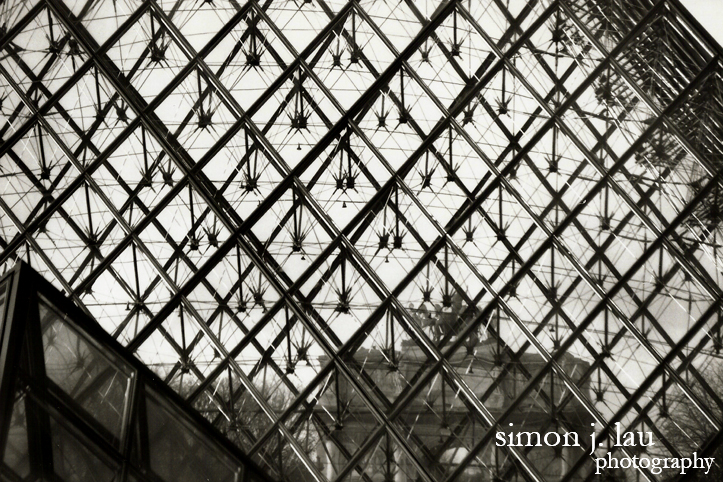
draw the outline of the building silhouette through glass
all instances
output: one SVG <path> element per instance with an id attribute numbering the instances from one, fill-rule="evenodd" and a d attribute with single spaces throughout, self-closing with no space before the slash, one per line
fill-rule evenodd
<path id="1" fill-rule="evenodd" d="M 723 473 L 723 394 L 721 278 L 723 104 L 720 47 L 676 0 L 228 0 L 14 0 L 0 4 L 0 263 L 4 279 L 0 363 L 0 477 L 4 480 L 241 480 L 413 482 L 474 481 L 719 480 Z M 686 457 L 716 457 L 711 471 L 618 467 L 596 474 L 596 461 Z M 499 446 L 497 435 L 514 436 L 539 432 L 548 441 L 576 434 L 581 445 Z M 617 432 L 651 434 L 654 445 L 616 446 Z M 7 316 L 27 309 L 27 323 Z M 154 456 L 155 436 L 168 441 Z M 22 291 L 11 280 L 25 278 Z"/>

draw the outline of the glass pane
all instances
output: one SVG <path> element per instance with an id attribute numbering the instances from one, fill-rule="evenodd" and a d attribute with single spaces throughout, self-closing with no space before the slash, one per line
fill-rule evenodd
<path id="1" fill-rule="evenodd" d="M 151 469 L 164 480 L 171 482 L 195 482 L 201 480 L 220 482 L 233 482 L 239 467 L 224 453 L 204 441 L 203 435 L 183 423 L 179 413 L 175 413 L 172 409 L 161 402 L 159 398 L 148 391 L 146 393 L 147 407 L 149 451 Z"/>
<path id="2" fill-rule="evenodd" d="M 107 352 L 103 353 L 51 307 L 49 303 L 41 297 L 39 308 L 43 335 L 44 357 L 47 376 L 95 419 L 108 433 L 102 434 L 117 447 L 121 433 L 124 412 L 128 401 L 132 370 L 122 361 Z"/>
<path id="3" fill-rule="evenodd" d="M 52 416 L 50 420 L 52 439 L 53 461 L 55 473 L 66 482 L 90 482 L 117 481 L 116 472 L 93 453 L 77 438 Z"/>
<path id="4" fill-rule="evenodd" d="M 10 283 L 6 281 L 4 282 L 0 282 L 0 335 L 1 337 L 4 330 L 5 317 L 4 313 L 4 309 L 6 302 L 6 291 L 10 284 Z"/>
<path id="5" fill-rule="evenodd" d="M 22 478 L 26 477 L 30 473 L 27 434 L 27 428 L 25 412 L 25 396 L 17 393 L 14 405 L 8 432 L 8 437 L 3 458 L 3 462 Z"/>
<path id="6" fill-rule="evenodd" d="M 7 284 L 6 282 L 2 282 L 1 284 L 0 282 L 0 326 L 2 326 L 3 320 L 3 310 L 5 302 L 6 295 L 5 291 L 6 291 Z"/>
<path id="7" fill-rule="evenodd" d="M 266 479 L 263 478 L 257 473 L 249 470 L 247 473 L 246 478 L 245 477 L 246 482 L 266 482 Z"/>

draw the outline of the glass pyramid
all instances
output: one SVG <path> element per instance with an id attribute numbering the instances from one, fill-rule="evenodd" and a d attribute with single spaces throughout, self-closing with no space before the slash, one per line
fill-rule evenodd
<path id="1" fill-rule="evenodd" d="M 723 104 L 720 48 L 676 0 L 363 0 L 13 1 L 1 4 L 0 263 L 7 272 L 19 258 L 33 266 L 276 479 L 325 481 L 594 480 L 599 457 L 611 461 L 720 455 L 723 397 L 721 277 Z M 627 467 L 605 469 L 607 480 L 672 480 L 680 471 Z M 651 434 L 655 445 L 617 446 L 617 432 Z M 544 445 L 507 443 L 522 432 L 546 435 Z M 580 446 L 549 442 L 577 433 Z M 601 444 L 590 453 L 591 432 Z"/>

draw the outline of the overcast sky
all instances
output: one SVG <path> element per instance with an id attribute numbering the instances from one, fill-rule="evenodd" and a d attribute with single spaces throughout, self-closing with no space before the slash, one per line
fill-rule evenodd
<path id="1" fill-rule="evenodd" d="M 723 0 L 681 0 L 681 2 L 716 39 L 719 43 L 723 44 Z"/>

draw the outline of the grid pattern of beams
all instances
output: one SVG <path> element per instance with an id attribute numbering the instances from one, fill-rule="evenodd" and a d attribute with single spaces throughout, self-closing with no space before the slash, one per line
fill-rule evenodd
<path id="1" fill-rule="evenodd" d="M 21 258 L 46 276 L 233 441 L 278 479 L 327 480 L 590 480 L 589 446 L 577 452 L 494 446 L 495 433 L 513 424 L 542 431 L 595 431 L 615 457 L 633 456 L 629 449 L 610 446 L 616 421 L 627 431 L 653 431 L 657 442 L 650 455 L 679 456 L 712 450 L 722 425 L 721 312 L 720 240 L 723 97 L 719 48 L 675 0 L 409 0 L 173 1 L 18 0 L 0 5 L 0 262 L 5 270 Z M 665 477 L 641 468 L 651 480 Z"/>

